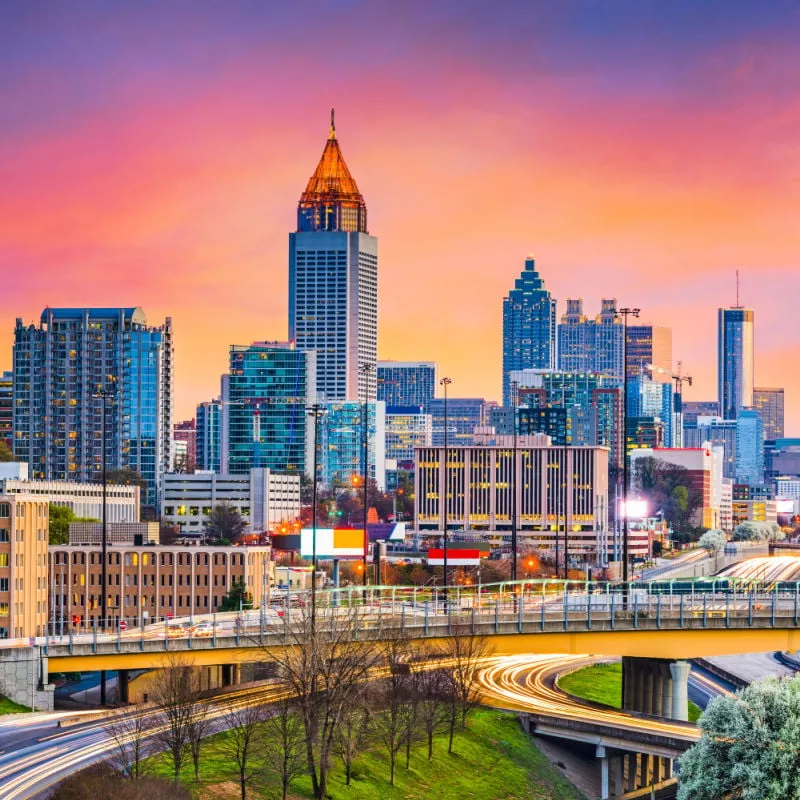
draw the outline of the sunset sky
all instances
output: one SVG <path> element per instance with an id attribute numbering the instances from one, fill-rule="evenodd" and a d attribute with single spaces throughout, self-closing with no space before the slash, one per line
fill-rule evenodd
<path id="1" fill-rule="evenodd" d="M 192 416 L 195 403 L 217 396 L 230 344 L 287 337 L 288 234 L 295 225 L 296 203 L 323 150 L 332 105 L 342 151 L 368 205 L 370 232 L 379 237 L 380 358 L 437 360 L 457 396 L 500 397 L 502 300 L 531 252 L 562 313 L 567 297 L 583 297 L 586 311 L 594 315 L 603 295 L 643 309 L 643 320 L 674 328 L 674 356 L 696 380 L 686 399 L 716 399 L 716 308 L 735 301 L 735 269 L 741 269 L 741 301 L 756 311 L 756 385 L 787 387 L 787 434 L 800 435 L 800 339 L 794 302 L 800 293 L 800 7 L 796 1 L 679 0 L 374 2 L 339 0 L 274 3 L 263 0 L 3 0 L 0 20 L 0 368 L 10 368 L 14 320 L 37 321 L 44 306 L 142 306 L 153 325 L 173 316 L 176 341 L 176 419 Z"/>

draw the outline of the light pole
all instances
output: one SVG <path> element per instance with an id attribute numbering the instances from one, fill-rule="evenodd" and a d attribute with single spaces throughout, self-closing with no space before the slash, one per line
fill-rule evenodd
<path id="1" fill-rule="evenodd" d="M 106 408 L 108 399 L 116 399 L 116 390 L 103 387 L 93 396 L 101 400 L 101 424 L 102 432 L 101 439 L 102 501 L 102 511 L 101 556 L 102 560 L 101 581 L 102 586 L 101 601 L 101 630 L 104 630 L 107 624 L 107 499 L 107 458 L 106 454 L 107 446 Z M 100 679 L 100 705 L 106 705 L 106 671 L 102 669 Z"/>
<path id="2" fill-rule="evenodd" d="M 517 557 L 518 553 L 517 528 L 517 499 L 518 477 L 517 471 L 518 437 L 517 412 L 518 398 L 518 385 L 517 381 L 511 381 L 511 387 L 513 422 L 513 451 L 511 511 L 511 548 L 512 552 L 511 575 L 511 581 L 517 581 Z"/>
<path id="3" fill-rule="evenodd" d="M 317 506 L 318 478 L 318 444 L 319 422 L 320 417 L 326 413 L 326 407 L 318 403 L 311 406 L 306 412 L 314 418 L 314 441 L 312 489 L 312 572 L 311 595 L 311 621 L 312 637 L 315 633 L 316 611 L 316 590 L 317 556 L 316 544 L 317 536 L 317 522 L 318 510 Z"/>
<path id="4" fill-rule="evenodd" d="M 444 475 L 443 520 L 443 597 L 446 609 L 448 594 L 448 555 L 447 551 L 448 541 L 448 500 L 449 492 L 448 427 L 448 388 L 453 381 L 448 377 L 444 377 L 440 380 L 444 393 L 443 403 L 444 417 L 444 453 L 443 457 Z"/>
<path id="5" fill-rule="evenodd" d="M 369 392 L 369 377 L 374 365 L 370 363 L 363 363 L 359 369 L 364 378 L 364 393 L 362 439 L 363 455 L 363 510 L 364 532 L 364 548 L 362 585 L 366 587 L 367 583 L 367 575 L 369 540 L 367 529 L 368 499 L 368 438 L 369 416 L 368 412 Z"/>
<path id="6" fill-rule="evenodd" d="M 627 424 L 628 419 L 627 394 L 628 377 L 627 372 L 627 338 L 628 318 L 631 316 L 638 319 L 641 309 L 625 307 L 615 310 L 616 316 L 623 318 L 623 389 L 622 408 L 623 416 L 622 433 L 623 455 L 623 560 L 623 583 L 627 583 L 629 576 L 629 542 L 628 519 L 628 486 L 629 482 L 628 467 Z"/>

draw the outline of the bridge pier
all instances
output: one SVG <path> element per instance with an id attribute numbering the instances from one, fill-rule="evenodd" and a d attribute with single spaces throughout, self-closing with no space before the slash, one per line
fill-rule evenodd
<path id="1" fill-rule="evenodd" d="M 125 705 L 129 703 L 129 683 L 130 679 L 129 674 L 129 670 L 119 670 L 117 674 L 117 705 Z"/>
<path id="2" fill-rule="evenodd" d="M 688 719 L 688 679 L 691 665 L 686 661 L 673 661 L 632 657 L 622 657 L 624 690 L 623 709 L 630 711 L 684 721 Z"/>

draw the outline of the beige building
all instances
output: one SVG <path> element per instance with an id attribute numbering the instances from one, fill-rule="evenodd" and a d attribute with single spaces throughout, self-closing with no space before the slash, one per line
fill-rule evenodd
<path id="1" fill-rule="evenodd" d="M 0 639 L 41 636 L 45 631 L 47 616 L 48 589 L 47 582 L 47 559 L 49 515 L 47 503 L 38 498 L 22 494 L 0 495 Z"/>
<path id="2" fill-rule="evenodd" d="M 107 568 L 108 584 L 107 605 L 109 624 L 115 626 L 123 619 L 131 626 L 167 618 L 214 613 L 235 582 L 243 580 L 255 607 L 259 607 L 271 585 L 270 549 L 266 547 L 213 547 L 109 545 L 107 549 Z M 58 628 L 64 619 L 64 630 L 71 623 L 76 627 L 90 627 L 101 619 L 102 553 L 99 545 L 81 547 L 62 545 L 50 547 L 50 581 L 54 588 L 52 602 L 54 622 Z"/>

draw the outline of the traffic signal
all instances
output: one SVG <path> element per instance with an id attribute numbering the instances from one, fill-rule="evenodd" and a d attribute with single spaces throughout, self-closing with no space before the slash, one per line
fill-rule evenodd
<path id="1" fill-rule="evenodd" d="M 73 626 L 78 626 L 80 623 L 80 617 L 77 615 L 73 615 L 72 618 L 72 622 Z"/>

